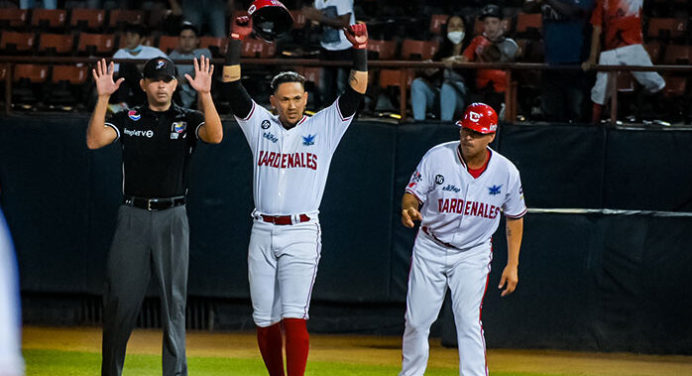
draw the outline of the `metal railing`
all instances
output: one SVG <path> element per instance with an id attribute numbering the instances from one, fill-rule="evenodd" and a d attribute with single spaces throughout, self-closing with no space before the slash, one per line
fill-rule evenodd
<path id="1" fill-rule="evenodd" d="M 511 122 L 517 117 L 517 83 L 513 79 L 513 72 L 525 70 L 581 70 L 581 66 L 576 65 L 554 66 L 541 63 L 483 63 L 473 62 L 448 64 L 439 62 L 392 60 L 381 61 L 371 59 L 368 64 L 369 68 L 382 69 L 400 69 L 399 94 L 399 114 L 402 119 L 406 119 L 408 96 L 408 84 L 409 70 L 414 69 L 444 68 L 449 67 L 461 69 L 498 69 L 506 72 L 505 111 L 504 121 Z M 12 68 L 14 64 L 20 63 L 43 64 L 54 64 L 81 63 L 93 65 L 102 57 L 54 57 L 32 56 L 0 56 L 0 64 L 6 64 L 5 91 L 5 113 L 9 114 L 11 110 L 12 86 Z M 245 58 L 240 60 L 243 66 L 259 65 L 264 66 L 330 66 L 349 67 L 353 65 L 351 61 L 324 61 L 316 59 L 260 58 Z M 616 72 L 649 71 L 685 73 L 692 73 L 692 65 L 619 66 L 597 65 L 591 70 L 596 71 Z M 610 120 L 614 125 L 617 120 L 617 112 L 618 102 L 617 95 L 616 74 L 611 74 L 609 78 Z M 143 63 L 147 60 L 140 60 L 106 59 L 120 63 L 124 62 Z M 192 64 L 192 60 L 173 60 L 177 63 L 186 64 Z M 211 61 L 217 65 L 223 64 L 224 59 L 216 58 Z"/>

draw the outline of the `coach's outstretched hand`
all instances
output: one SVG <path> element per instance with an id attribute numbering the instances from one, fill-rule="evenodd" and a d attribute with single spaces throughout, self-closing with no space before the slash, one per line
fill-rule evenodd
<path id="1" fill-rule="evenodd" d="M 115 82 L 113 81 L 114 69 L 114 64 L 111 60 L 110 64 L 107 64 L 105 59 L 102 59 L 97 62 L 97 67 L 91 71 L 97 88 L 98 96 L 110 96 L 116 91 L 117 91 L 121 84 L 125 79 L 121 77 Z"/>
<path id="2" fill-rule="evenodd" d="M 231 26 L 231 31 L 230 36 L 232 39 L 241 40 L 241 41 L 250 34 L 252 33 L 252 19 L 247 16 L 241 16 L 235 18 Z"/>
<path id="3" fill-rule="evenodd" d="M 210 62 L 210 60 L 204 56 L 201 56 L 199 61 L 194 57 L 194 80 L 190 75 L 186 73 L 185 76 L 191 87 L 199 93 L 205 94 L 210 92 L 212 83 L 212 78 L 214 67 Z"/>
<path id="4" fill-rule="evenodd" d="M 351 43 L 355 49 L 365 49 L 367 46 L 368 37 L 367 26 L 363 22 L 358 24 L 354 24 L 344 28 L 344 32 L 346 37 Z"/>

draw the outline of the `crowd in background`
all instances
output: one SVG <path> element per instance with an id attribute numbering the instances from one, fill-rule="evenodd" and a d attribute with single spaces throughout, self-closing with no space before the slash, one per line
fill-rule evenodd
<path id="1" fill-rule="evenodd" d="M 683 60 L 663 61 L 664 50 L 679 46 L 687 48 L 690 37 L 686 29 L 690 13 L 686 2 L 678 2 L 672 7 L 661 1 L 625 0 L 511 0 L 490 2 L 475 0 L 455 1 L 384 1 L 323 0 L 319 1 L 283 1 L 288 8 L 301 13 L 300 27 L 294 27 L 289 34 L 275 42 L 275 56 L 313 58 L 349 61 L 350 48 L 339 29 L 355 20 L 367 23 L 371 40 L 394 41 L 396 50 L 392 59 L 427 60 L 419 54 L 402 57 L 401 44 L 405 40 L 434 41 L 436 50 L 429 60 L 448 63 L 447 68 L 411 70 L 408 84 L 410 117 L 416 121 L 451 120 L 469 103 L 479 101 L 489 102 L 500 114 L 505 110 L 506 72 L 501 70 L 460 68 L 452 62 L 544 62 L 554 67 L 584 65 L 582 69 L 559 69 L 516 71 L 512 77 L 518 87 L 518 120 L 591 123 L 607 120 L 607 76 L 591 70 L 603 50 L 624 51 L 634 58 L 602 60 L 601 64 L 619 65 L 626 64 L 647 65 L 647 60 L 656 64 L 690 63 Z M 5 0 L 0 3 L 5 6 L 69 9 L 84 8 L 111 9 L 141 9 L 162 14 L 162 21 L 155 28 L 145 22 L 121 25 L 117 31 L 120 48 L 112 58 L 145 59 L 161 55 L 177 60 L 203 56 L 221 57 L 221 49 L 200 47 L 200 36 L 224 38 L 229 28 L 228 19 L 245 11 L 252 1 L 226 0 L 150 0 L 139 2 L 124 0 L 20 0 L 19 4 Z M 691 122 L 692 112 L 685 104 L 690 96 L 685 77 L 648 72 L 618 75 L 618 90 L 621 94 L 619 117 L 635 122 Z M 343 89 L 347 80 L 345 68 L 325 67 L 309 79 L 310 108 L 315 110 L 332 101 Z M 361 114 L 397 113 L 398 88 L 380 84 L 375 73 Z M 123 64 L 121 69 L 116 69 L 127 82 L 112 101 L 112 111 L 142 102 L 144 98 L 138 87 L 138 66 Z M 269 102 L 265 82 L 279 67 L 264 66 L 248 72 L 247 88 L 260 101 Z M 681 35 L 649 32 L 648 19 L 667 18 L 682 20 L 685 29 Z M 194 91 L 182 84 L 175 101 L 186 106 L 195 106 Z M 162 36 L 178 36 L 179 45 L 169 52 L 156 47 Z M 520 26 L 519 15 L 532 15 L 537 24 Z M 191 71 L 191 65 L 178 65 L 179 77 Z M 595 21 L 599 22 L 597 40 L 600 45 L 594 46 L 593 34 Z M 382 59 L 381 53 L 371 50 L 371 59 Z M 664 83 L 683 81 L 669 89 Z M 224 97 L 216 97 L 223 112 Z"/>

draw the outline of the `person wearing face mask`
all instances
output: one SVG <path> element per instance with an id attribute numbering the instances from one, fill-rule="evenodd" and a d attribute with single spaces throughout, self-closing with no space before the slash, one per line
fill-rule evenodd
<path id="1" fill-rule="evenodd" d="M 481 10 L 478 20 L 483 23 L 483 32 L 471 40 L 470 45 L 463 51 L 460 61 L 473 61 L 491 63 L 502 63 L 514 61 L 519 51 L 519 47 L 513 39 L 505 37 L 504 32 L 506 27 L 501 8 L 494 4 L 488 4 Z M 495 69 L 479 69 L 476 73 L 476 90 L 473 96 L 472 100 L 486 103 L 493 107 L 502 117 L 502 110 L 504 99 L 504 94 L 507 88 L 506 79 L 507 75 L 506 71 Z"/>
<path id="2" fill-rule="evenodd" d="M 442 121 L 451 121 L 456 113 L 460 112 L 464 107 L 467 89 L 464 83 L 464 79 L 460 72 L 451 68 L 437 69 L 433 68 L 423 70 L 420 76 L 413 81 L 411 88 L 411 100 L 414 120 L 419 121 L 425 120 L 427 112 L 432 111 L 436 112 L 435 106 L 439 104 L 439 116 Z M 460 61 L 465 33 L 465 25 L 461 16 L 453 15 L 448 18 L 446 23 L 443 27 L 443 33 L 445 37 L 440 48 L 433 58 L 434 61 L 452 62 Z"/>
<path id="3" fill-rule="evenodd" d="M 143 91 L 140 89 L 139 82 L 141 78 L 140 67 L 133 63 L 116 63 L 114 66 L 114 74 L 118 77 L 126 78 L 118 90 L 112 97 L 111 103 L 108 108 L 112 113 L 114 113 L 132 106 L 142 105 L 147 101 Z M 146 35 L 144 27 L 138 24 L 127 24 L 121 37 L 124 41 L 124 47 L 117 50 L 112 59 L 121 59 L 144 60 L 159 57 L 168 57 L 164 52 L 155 47 L 143 45 Z"/>

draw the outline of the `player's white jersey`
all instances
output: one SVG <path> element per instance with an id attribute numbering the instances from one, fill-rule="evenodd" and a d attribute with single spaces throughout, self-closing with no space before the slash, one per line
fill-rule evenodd
<path id="1" fill-rule="evenodd" d="M 323 194 L 333 154 L 354 116 L 343 118 L 339 109 L 337 100 L 330 106 L 309 117 L 304 116 L 292 129 L 284 129 L 278 117 L 254 102 L 250 114 L 244 119 L 236 118 L 249 144 L 253 154 L 253 194 L 256 210 L 259 214 L 276 215 L 288 215 L 306 213 L 317 214 Z"/>
<path id="2" fill-rule="evenodd" d="M 435 238 L 438 242 L 445 243 L 461 250 L 467 250 L 485 243 L 489 244 L 492 235 L 499 225 L 501 209 L 506 217 L 513 218 L 523 217 L 527 210 L 524 200 L 519 172 L 512 162 L 490 148 L 489 160 L 486 169 L 478 178 L 474 178 L 468 171 L 459 149 L 460 141 L 455 141 L 438 145 L 432 148 L 424 155 L 406 188 L 406 192 L 413 194 L 423 203 L 421 210 L 422 220 L 421 225 L 431 237 Z"/>

